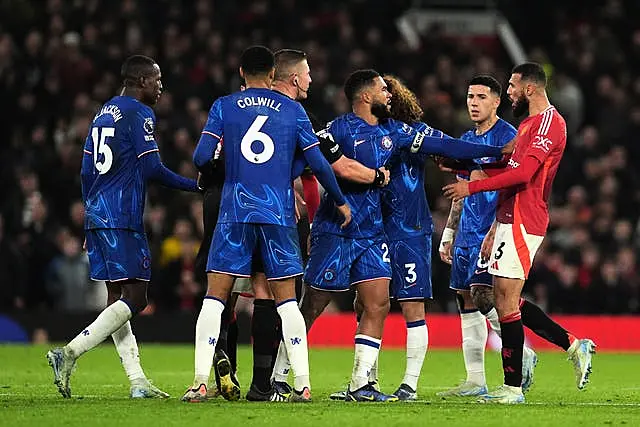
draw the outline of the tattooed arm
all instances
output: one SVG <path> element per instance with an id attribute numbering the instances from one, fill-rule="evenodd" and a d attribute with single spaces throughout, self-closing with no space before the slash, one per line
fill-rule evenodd
<path id="1" fill-rule="evenodd" d="M 439 248 L 440 257 L 442 261 L 448 264 L 452 264 L 452 247 L 456 231 L 459 223 L 464 201 L 463 199 L 452 202 L 446 226 L 443 232 Z"/>

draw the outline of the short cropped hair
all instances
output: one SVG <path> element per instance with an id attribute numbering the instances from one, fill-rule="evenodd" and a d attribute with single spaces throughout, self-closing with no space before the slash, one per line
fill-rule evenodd
<path id="1" fill-rule="evenodd" d="M 493 94 L 499 97 L 501 96 L 502 87 L 498 81 L 493 77 L 489 75 L 478 75 L 473 77 L 469 83 L 469 86 L 474 85 L 480 85 L 488 87 Z"/>
<path id="2" fill-rule="evenodd" d="M 352 104 L 356 97 L 360 92 L 363 88 L 373 83 L 373 80 L 381 76 L 377 71 L 370 69 L 365 69 L 363 70 L 358 70 L 352 73 L 347 79 L 344 85 L 344 92 L 348 101 Z"/>
<path id="3" fill-rule="evenodd" d="M 541 85 L 545 88 L 547 81 L 546 74 L 543 68 L 540 64 L 532 62 L 528 62 L 515 66 L 512 71 L 512 74 L 521 74 L 521 80 L 527 80 Z"/>
<path id="4" fill-rule="evenodd" d="M 250 76 L 254 76 L 266 74 L 274 68 L 275 62 L 273 52 L 265 46 L 256 45 L 248 48 L 243 52 L 240 59 L 240 63 L 244 73 Z"/>
<path id="5" fill-rule="evenodd" d="M 275 76 L 274 80 L 286 80 L 289 76 L 292 69 L 302 61 L 307 59 L 307 55 L 304 51 L 292 49 L 281 49 L 275 53 Z"/>
<path id="6" fill-rule="evenodd" d="M 139 85 L 141 77 L 147 77 L 153 74 L 155 62 L 152 58 L 142 55 L 132 55 L 125 60 L 121 68 L 121 76 L 124 86 L 129 87 Z"/>

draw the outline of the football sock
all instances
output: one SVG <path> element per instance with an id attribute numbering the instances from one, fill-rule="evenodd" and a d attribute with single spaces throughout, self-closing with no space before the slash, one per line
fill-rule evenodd
<path id="1" fill-rule="evenodd" d="M 236 317 L 235 312 L 232 311 L 227 330 L 227 341 L 226 345 L 227 349 L 227 354 L 229 358 L 232 369 L 234 373 L 237 372 L 237 353 L 238 331 L 238 326 Z"/>
<path id="2" fill-rule="evenodd" d="M 291 366 L 290 365 L 289 360 L 284 342 L 280 342 L 276 359 L 274 365 L 272 376 L 272 380 L 279 382 L 287 382 L 288 377 Z"/>
<path id="3" fill-rule="evenodd" d="M 484 359 L 486 342 L 488 337 L 488 330 L 485 316 L 477 310 L 471 311 L 462 311 L 460 315 L 461 319 L 462 343 L 463 356 L 467 375 L 466 381 L 479 385 L 485 385 L 486 381 L 484 365 Z"/>
<path id="4" fill-rule="evenodd" d="M 489 322 L 491 327 L 498 336 L 501 336 L 501 333 L 499 317 L 495 308 L 494 306 L 489 312 L 485 313 L 484 314 L 484 315 Z"/>
<path id="5" fill-rule="evenodd" d="M 565 330 L 564 328 L 554 321 L 538 306 L 526 300 L 521 298 L 520 303 L 520 308 L 522 315 L 522 320 L 523 324 L 535 333 L 546 340 L 562 348 L 566 351 L 576 338 Z"/>
<path id="6" fill-rule="evenodd" d="M 381 340 L 362 334 L 357 334 L 355 337 L 355 348 L 354 363 L 351 381 L 349 387 L 349 391 L 355 391 L 367 385 L 369 381 L 369 374 L 378 356 L 381 343 Z"/>
<path id="7" fill-rule="evenodd" d="M 109 336 L 122 327 L 132 316 L 132 311 L 126 300 L 120 299 L 107 307 L 99 314 L 97 318 L 70 342 L 64 348 L 65 353 L 76 358 L 103 342 Z"/>
<path id="8" fill-rule="evenodd" d="M 111 335 L 128 378 L 132 383 L 134 380 L 147 379 L 140 364 L 139 352 L 135 336 L 132 332 L 131 324 L 128 320 L 126 323 Z"/>
<path id="9" fill-rule="evenodd" d="M 225 304 L 225 307 L 222 313 L 221 317 L 220 330 L 215 349 L 217 351 L 222 350 L 228 355 L 229 348 L 228 343 L 229 328 L 232 316 L 232 312 L 227 304 Z"/>
<path id="10" fill-rule="evenodd" d="M 378 382 L 378 359 L 377 357 L 370 371 L 369 376 L 369 381 L 370 383 L 374 383 Z"/>
<path id="11" fill-rule="evenodd" d="M 282 321 L 282 333 L 284 342 L 294 375 L 294 389 L 300 391 L 305 387 L 310 387 L 309 371 L 308 352 L 305 321 L 298 307 L 296 300 L 294 298 L 280 302 L 277 306 L 277 311 Z"/>
<path id="12" fill-rule="evenodd" d="M 273 336 L 274 340 L 271 344 L 272 348 L 272 361 L 271 365 L 270 372 L 274 372 L 276 361 L 277 356 L 279 352 L 279 348 L 282 341 L 282 323 L 280 317 L 276 315 L 276 332 Z"/>
<path id="13" fill-rule="evenodd" d="M 224 309 L 225 305 L 221 300 L 213 297 L 205 296 L 199 316 L 196 324 L 195 337 L 195 369 L 194 386 L 201 384 L 208 384 L 209 377 L 213 361 L 213 357 L 215 352 L 215 345 L 219 335 L 221 322 L 221 316 Z"/>
<path id="14" fill-rule="evenodd" d="M 272 371 L 273 355 L 273 342 L 277 340 L 277 325 L 278 313 L 275 308 L 275 301 L 267 299 L 255 299 L 253 314 L 251 325 L 251 331 L 253 346 L 253 373 L 252 384 L 260 391 L 267 392 L 270 388 L 270 379 Z"/>
<path id="15" fill-rule="evenodd" d="M 427 350 L 428 344 L 428 329 L 424 319 L 412 322 L 407 322 L 406 367 L 403 383 L 411 387 L 413 391 L 417 390 L 417 385 Z"/>
<path id="16" fill-rule="evenodd" d="M 500 323 L 502 334 L 502 358 L 504 374 L 504 384 L 515 387 L 520 387 L 522 382 L 522 365 L 524 338 L 524 331 L 521 319 L 521 313 L 518 311 L 500 318 Z"/>

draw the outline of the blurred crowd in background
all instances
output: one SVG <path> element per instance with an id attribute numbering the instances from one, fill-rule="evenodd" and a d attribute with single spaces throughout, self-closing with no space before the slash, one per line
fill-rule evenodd
<path id="1" fill-rule="evenodd" d="M 357 68 L 372 68 L 401 77 L 417 94 L 429 124 L 457 137 L 472 125 L 466 111 L 467 82 L 474 74 L 489 73 L 506 85 L 513 64 L 496 39 L 449 38 L 436 26 L 422 36 L 419 50 L 411 50 L 397 30 L 394 19 L 421 1 L 361 1 L 244 0 L 228 1 L 120 0 L 48 1 L 0 0 L 0 241 L 0 309 L 53 309 L 73 311 L 94 310 L 104 305 L 104 288 L 88 279 L 88 261 L 82 250 L 84 217 L 79 174 L 84 138 L 97 108 L 120 90 L 119 66 L 129 54 L 140 53 L 153 57 L 162 68 L 164 91 L 157 108 L 157 139 L 164 164 L 183 175 L 196 177 L 191 157 L 212 101 L 239 88 L 238 59 L 243 49 L 252 44 L 302 49 L 308 52 L 313 81 L 305 108 L 326 122 L 349 109 L 341 87 L 347 75 Z M 530 59 L 544 64 L 550 78 L 549 97 L 566 119 L 569 133 L 567 149 L 553 189 L 550 230 L 525 288 L 527 296 L 552 313 L 640 313 L 640 272 L 638 268 L 640 241 L 640 143 L 640 23 L 627 18 L 640 15 L 638 2 L 617 0 L 596 1 L 597 7 L 575 9 L 582 3 L 541 1 L 530 11 L 526 3 L 494 1 L 498 10 L 510 20 Z M 201 197 L 150 185 L 145 220 L 154 259 L 149 311 L 195 310 L 204 287 L 197 280 L 192 266 L 203 233 Z M 427 189 L 436 227 L 433 245 L 436 249 L 450 206 L 439 190 L 450 178 L 431 165 L 427 168 Z M 456 311 L 448 283 L 449 269 L 434 252 L 433 282 L 435 299 L 430 305 L 430 311 Z M 504 94 L 500 115 L 517 125 Z M 350 294 L 337 299 L 337 307 L 351 308 Z"/>

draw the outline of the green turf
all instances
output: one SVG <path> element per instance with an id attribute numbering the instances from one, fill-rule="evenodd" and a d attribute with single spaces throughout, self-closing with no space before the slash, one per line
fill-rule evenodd
<path id="1" fill-rule="evenodd" d="M 72 380 L 73 399 L 63 400 L 52 384 L 52 375 L 44 356 L 47 346 L 0 346 L 0 426 L 91 426 L 114 425 L 130 426 L 201 425 L 206 423 L 212 426 L 251 425 L 330 425 L 335 427 L 352 426 L 462 425 L 471 427 L 490 425 L 528 426 L 559 425 L 621 425 L 640 426 L 640 354 L 599 354 L 595 356 L 593 380 L 586 391 L 577 391 L 571 366 L 562 353 L 542 353 L 536 373 L 536 383 L 527 397 L 527 404 L 511 407 L 475 404 L 473 400 L 453 399 L 443 400 L 435 396 L 435 392 L 456 383 L 463 375 L 462 357 L 459 352 L 431 351 L 427 355 L 418 392 L 421 399 L 419 403 L 361 404 L 328 401 L 328 394 L 345 386 L 351 370 L 352 352 L 348 350 L 312 350 L 310 357 L 314 403 L 306 405 L 281 403 L 259 404 L 243 401 L 232 403 L 221 400 L 204 404 L 184 404 L 179 399 L 192 378 L 193 366 L 193 351 L 191 346 L 144 345 L 141 350 L 145 370 L 155 383 L 173 396 L 169 400 L 129 401 L 127 381 L 112 345 L 104 345 L 82 357 Z M 402 377 L 404 368 L 404 352 L 385 349 L 380 356 L 381 380 L 385 392 L 392 393 Z M 250 377 L 251 349 L 243 348 L 239 351 L 240 365 L 240 379 L 244 392 Z M 486 356 L 490 387 L 500 383 L 499 356 L 492 352 Z"/>

